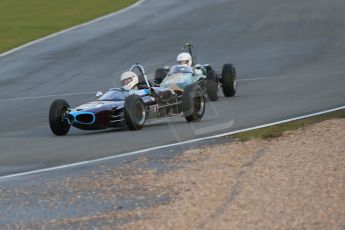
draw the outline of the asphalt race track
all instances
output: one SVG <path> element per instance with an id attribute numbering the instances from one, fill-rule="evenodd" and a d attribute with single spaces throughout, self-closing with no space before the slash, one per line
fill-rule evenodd
<path id="1" fill-rule="evenodd" d="M 286 1 L 266 0 L 257 1 L 253 0 L 192 0 L 188 1 L 176 0 L 148 0 L 137 7 L 85 27 L 79 28 L 41 42 L 0 58 L 0 175 L 4 175 L 100 158 L 134 150 L 186 140 L 267 123 L 345 105 L 345 0 Z M 136 62 L 143 64 L 147 72 L 152 74 L 155 68 L 174 63 L 176 56 L 186 41 L 191 41 L 198 50 L 198 60 L 202 63 L 210 63 L 219 70 L 224 63 L 231 62 L 237 67 L 239 81 L 237 97 L 231 98 L 220 97 L 219 101 L 208 103 L 205 117 L 201 122 L 188 124 L 183 118 L 152 123 L 140 131 L 113 130 L 97 131 L 82 131 L 72 128 L 66 137 L 56 137 L 50 131 L 48 121 L 49 106 L 54 99 L 61 98 L 67 99 L 72 107 L 94 99 L 96 91 L 118 86 L 120 74 Z"/>

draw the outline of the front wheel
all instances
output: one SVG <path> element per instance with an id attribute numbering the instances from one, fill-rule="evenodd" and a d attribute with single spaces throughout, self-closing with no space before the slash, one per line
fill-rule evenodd
<path id="1" fill-rule="evenodd" d="M 226 64 L 223 66 L 222 73 L 222 83 L 224 96 L 229 97 L 235 96 L 237 88 L 236 70 L 233 66 L 232 64 Z"/>
<path id="2" fill-rule="evenodd" d="M 129 130 L 137 130 L 142 129 L 145 123 L 146 119 L 146 114 L 145 107 L 143 101 L 140 96 L 134 94 L 129 96 L 125 99 L 124 112 L 124 114 L 125 122 Z"/>
<path id="3" fill-rule="evenodd" d="M 188 85 L 184 90 L 182 96 L 182 109 L 185 117 L 188 122 L 201 120 L 204 114 L 205 110 L 205 100 L 203 92 L 200 86 L 192 84 L 193 85 Z"/>
<path id="4" fill-rule="evenodd" d="M 70 107 L 66 100 L 58 99 L 51 104 L 49 112 L 49 120 L 50 128 L 53 133 L 58 136 L 62 136 L 67 134 L 70 128 L 70 125 L 65 118 L 66 113 Z"/>

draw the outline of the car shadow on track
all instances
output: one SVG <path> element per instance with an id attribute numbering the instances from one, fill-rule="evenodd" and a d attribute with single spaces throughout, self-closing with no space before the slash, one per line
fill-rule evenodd
<path id="1" fill-rule="evenodd" d="M 84 136 L 99 135 L 112 133 L 127 132 L 132 132 L 133 134 L 138 133 L 138 134 L 143 130 L 145 130 L 151 127 L 162 127 L 166 126 L 167 127 L 171 124 L 176 124 L 187 123 L 184 119 L 180 121 L 179 120 L 175 121 L 169 121 L 169 119 L 165 119 L 167 120 L 151 121 L 146 124 L 145 125 L 142 130 L 132 131 L 128 130 L 126 127 L 110 128 L 102 130 L 81 130 L 75 129 L 70 133 L 66 135 L 69 136 L 73 136 L 75 137 L 80 136 Z M 54 136 L 53 133 L 52 136 Z"/>

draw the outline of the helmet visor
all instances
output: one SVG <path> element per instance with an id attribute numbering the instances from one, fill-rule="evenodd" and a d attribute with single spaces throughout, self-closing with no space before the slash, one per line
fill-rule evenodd
<path id="1" fill-rule="evenodd" d="M 122 85 L 126 85 L 133 81 L 133 79 L 132 78 L 128 78 L 126 79 L 125 79 L 122 81 L 121 82 Z"/>
<path id="2" fill-rule="evenodd" d="M 187 60 L 182 60 L 184 61 L 179 61 L 179 64 L 184 65 L 186 65 L 190 62 Z"/>

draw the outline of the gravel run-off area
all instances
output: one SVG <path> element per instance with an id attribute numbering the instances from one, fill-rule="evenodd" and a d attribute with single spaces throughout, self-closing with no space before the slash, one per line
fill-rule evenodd
<path id="1" fill-rule="evenodd" d="M 168 151 L 157 155 L 149 154 L 126 159 L 119 162 L 103 162 L 91 167 L 74 169 L 69 172 L 38 174 L 26 177 L 0 181 L 0 229 L 86 229 L 90 228 L 109 229 L 328 229 L 345 229 L 345 119 L 333 119 L 285 133 L 279 138 L 242 142 L 228 138 L 226 143 L 204 146 L 179 152 Z"/>

